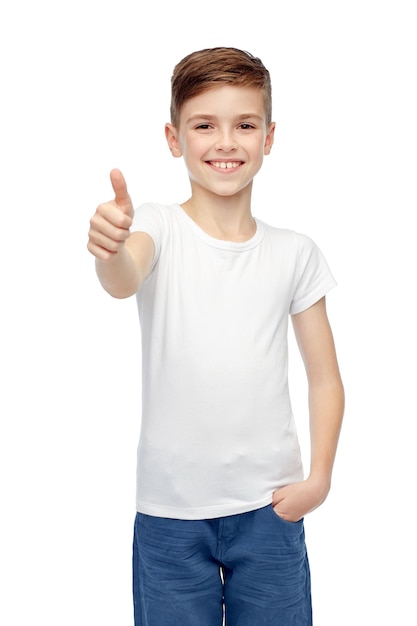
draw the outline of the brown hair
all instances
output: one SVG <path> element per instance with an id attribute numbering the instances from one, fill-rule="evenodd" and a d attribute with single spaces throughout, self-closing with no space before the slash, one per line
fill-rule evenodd
<path id="1" fill-rule="evenodd" d="M 215 47 L 194 52 L 186 56 L 175 66 L 171 80 L 171 104 L 170 111 L 172 124 L 177 127 L 181 106 L 189 99 L 204 92 L 213 87 L 229 84 L 236 86 L 255 87 L 263 90 L 265 107 L 266 121 L 267 125 L 271 124 L 272 112 L 271 83 L 269 71 L 265 67 L 260 59 L 245 51 L 229 47 Z"/>

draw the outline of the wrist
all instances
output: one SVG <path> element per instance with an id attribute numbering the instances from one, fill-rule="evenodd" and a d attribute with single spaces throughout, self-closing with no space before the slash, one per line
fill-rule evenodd
<path id="1" fill-rule="evenodd" d="M 309 476 L 305 481 L 313 488 L 317 495 L 317 498 L 322 502 L 326 499 L 331 487 L 331 478 L 328 474 L 316 472 L 311 472 Z"/>

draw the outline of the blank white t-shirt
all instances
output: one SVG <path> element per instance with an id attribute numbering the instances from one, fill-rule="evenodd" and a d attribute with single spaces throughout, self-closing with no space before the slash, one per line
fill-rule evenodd
<path id="1" fill-rule="evenodd" d="M 150 203 L 137 208 L 132 230 L 147 232 L 155 243 L 155 255 L 150 272 L 137 296 L 142 338 L 142 413 L 137 465 L 137 511 L 155 516 L 186 519 L 214 518 L 253 510 L 271 503 L 273 490 L 304 478 L 298 439 L 290 402 L 287 375 L 287 335 L 289 315 L 301 312 L 315 303 L 336 284 L 320 250 L 310 238 L 293 231 L 272 227 L 257 219 L 257 231 L 250 240 L 240 243 L 218 240 L 205 233 L 178 204 L 167 206 Z"/>

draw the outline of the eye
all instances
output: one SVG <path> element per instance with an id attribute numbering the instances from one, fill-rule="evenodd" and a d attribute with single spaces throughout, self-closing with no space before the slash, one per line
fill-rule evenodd
<path id="1" fill-rule="evenodd" d="M 196 126 L 196 130 L 209 130 L 211 127 L 211 125 L 207 123 L 203 124 L 198 124 L 200 125 Z"/>
<path id="2" fill-rule="evenodd" d="M 238 127 L 241 128 L 243 130 L 248 130 L 256 128 L 251 124 L 247 123 L 243 123 Z"/>

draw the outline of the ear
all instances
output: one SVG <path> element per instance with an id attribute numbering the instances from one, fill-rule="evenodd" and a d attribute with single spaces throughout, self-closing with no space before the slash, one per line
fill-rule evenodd
<path id="1" fill-rule="evenodd" d="M 268 132 L 266 136 L 264 147 L 264 154 L 266 155 L 270 154 L 271 149 L 274 142 L 274 137 L 275 129 L 276 125 L 275 122 L 272 122 L 269 127 Z"/>
<path id="2" fill-rule="evenodd" d="M 165 135 L 167 140 L 168 146 L 171 152 L 174 157 L 182 157 L 182 151 L 180 145 L 179 146 L 178 133 L 176 127 L 169 123 L 166 123 L 165 128 Z"/>

